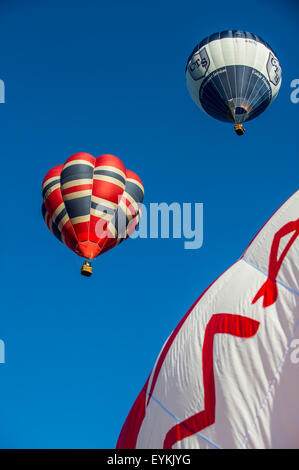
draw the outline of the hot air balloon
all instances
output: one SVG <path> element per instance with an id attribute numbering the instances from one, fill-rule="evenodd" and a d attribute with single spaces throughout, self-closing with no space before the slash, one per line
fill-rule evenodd
<path id="1" fill-rule="evenodd" d="M 42 187 L 43 200 L 42 209 L 43 216 L 47 226 L 56 237 L 78 255 L 87 259 L 80 270 L 82 275 L 88 276 L 92 274 L 91 260 L 109 250 L 130 236 L 137 226 L 141 215 L 141 204 L 143 200 L 144 190 L 141 180 L 134 172 L 126 169 L 120 159 L 115 156 L 106 154 L 95 158 L 87 153 L 78 153 L 69 157 L 64 164 L 56 166 L 49 171 L 44 179 Z"/>
<path id="2" fill-rule="evenodd" d="M 271 104 L 278 94 L 281 84 L 281 68 L 276 54 L 270 46 L 259 36 L 245 31 L 235 30 L 229 30 L 213 34 L 200 42 L 194 49 L 187 61 L 186 72 L 186 84 L 193 101 L 210 116 L 218 120 L 235 124 L 236 135 L 244 135 L 244 130 L 242 123 L 253 119 L 259 115 Z"/>
<path id="3" fill-rule="evenodd" d="M 147 380 L 125 421 L 116 446 L 122 449 L 205 449 L 299 448 L 299 415 L 298 400 L 299 378 L 298 344 L 299 324 L 299 190 L 277 210 L 257 234 L 241 258 L 213 283 L 194 303 L 167 339 Z"/>

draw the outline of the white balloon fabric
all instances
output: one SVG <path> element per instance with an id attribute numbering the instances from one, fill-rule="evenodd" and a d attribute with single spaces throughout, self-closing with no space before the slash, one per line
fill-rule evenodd
<path id="1" fill-rule="evenodd" d="M 199 298 L 182 319 L 165 343 L 146 383 L 135 402 L 123 426 L 116 448 L 162 449 L 245 448 L 299 448 L 299 412 L 298 401 L 299 377 L 299 190 L 294 195 L 285 202 L 263 227 L 253 240 L 242 257 L 211 285 Z"/>
<path id="2" fill-rule="evenodd" d="M 186 69 L 186 84 L 193 101 L 205 112 L 216 119 L 237 124 L 253 119 L 263 112 L 277 96 L 281 85 L 281 68 L 276 54 L 273 50 L 260 36 L 244 31 L 230 30 L 213 34 L 202 41 L 197 45 L 188 59 Z"/>

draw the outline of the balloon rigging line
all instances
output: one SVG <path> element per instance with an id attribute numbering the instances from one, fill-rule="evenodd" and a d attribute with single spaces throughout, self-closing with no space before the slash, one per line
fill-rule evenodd
<path id="1" fill-rule="evenodd" d="M 162 404 L 152 393 L 151 395 L 147 392 L 145 393 L 148 395 L 150 395 L 150 398 L 154 400 L 165 412 L 177 421 L 177 423 L 180 423 L 180 425 L 183 421 L 179 419 Z M 217 449 L 221 449 L 222 448 L 207 438 L 203 435 L 200 433 L 198 432 L 192 435 L 196 435 L 208 443 L 208 444 Z"/>
<path id="2" fill-rule="evenodd" d="M 299 296 L 299 292 L 293 288 L 289 286 L 282 281 L 278 279 L 276 279 L 276 282 L 285 288 L 292 293 L 297 296 Z M 263 274 L 267 277 L 268 277 L 268 273 L 263 270 L 252 263 L 245 258 L 240 258 L 249 265 L 257 270 Z"/>

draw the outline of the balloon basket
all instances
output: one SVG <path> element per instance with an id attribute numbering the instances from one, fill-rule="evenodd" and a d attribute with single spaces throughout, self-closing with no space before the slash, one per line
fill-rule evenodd
<path id="1" fill-rule="evenodd" d="M 245 130 L 241 124 L 236 124 L 235 126 L 235 130 L 236 134 L 240 136 L 244 134 L 245 132 Z"/>
<path id="2" fill-rule="evenodd" d="M 92 274 L 92 267 L 90 262 L 86 260 L 81 269 L 81 275 L 88 277 L 90 277 Z"/>

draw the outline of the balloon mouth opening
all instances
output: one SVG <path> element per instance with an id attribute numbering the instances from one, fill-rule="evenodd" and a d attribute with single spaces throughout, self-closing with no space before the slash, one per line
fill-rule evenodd
<path id="1" fill-rule="evenodd" d="M 89 260 L 93 259 L 99 255 L 101 251 L 101 247 L 97 243 L 89 241 L 84 241 L 79 243 L 78 243 L 76 251 L 79 255 Z"/>
<path id="2" fill-rule="evenodd" d="M 234 111 L 235 115 L 243 115 L 247 113 L 249 109 L 244 106 L 238 106 L 236 107 L 235 107 Z"/>
<path id="3" fill-rule="evenodd" d="M 252 109 L 250 103 L 246 99 L 239 97 L 235 97 L 230 99 L 226 102 L 226 103 L 229 108 L 231 115 L 231 121 L 235 123 L 236 124 L 241 123 L 246 121 L 250 115 Z"/>

